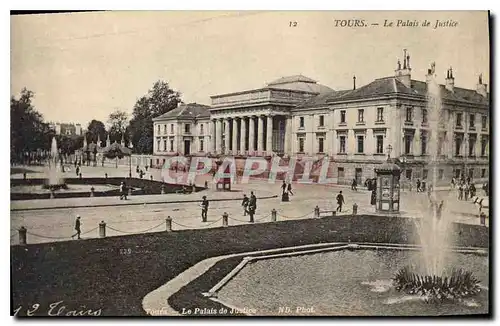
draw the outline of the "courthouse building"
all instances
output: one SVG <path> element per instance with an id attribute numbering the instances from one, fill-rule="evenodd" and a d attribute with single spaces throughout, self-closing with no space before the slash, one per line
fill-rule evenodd
<path id="1" fill-rule="evenodd" d="M 182 105 L 175 110 L 155 119 L 155 140 L 154 153 L 157 163 L 162 163 L 161 158 L 175 154 L 213 156 L 234 156 L 238 162 L 249 156 L 281 156 L 285 165 L 288 156 L 321 158 L 328 155 L 330 162 L 328 176 L 333 178 L 339 183 L 350 183 L 354 177 L 360 182 L 374 176 L 374 168 L 386 159 L 389 151 L 391 156 L 399 159 L 404 179 L 429 179 L 429 153 L 437 151 L 438 179 L 448 183 L 452 176 L 469 175 L 476 179 L 488 178 L 489 156 L 489 113 L 490 103 L 486 85 L 479 76 L 476 89 L 466 89 L 455 86 L 455 77 L 451 68 L 446 73 L 445 84 L 436 87 L 441 99 L 440 103 L 430 100 L 428 91 L 433 87 L 434 79 L 440 79 L 432 65 L 424 81 L 412 79 L 409 55 L 405 51 L 402 63 L 398 61 L 393 75 L 377 79 L 357 89 L 354 76 L 352 89 L 334 90 L 302 75 L 281 78 L 257 89 L 211 96 L 212 103 L 210 107 L 197 104 Z M 319 167 L 316 163 L 313 174 L 319 174 Z M 442 110 L 434 110 L 432 105 L 438 105 Z M 438 135 L 432 135 L 432 130 L 438 129 Z M 439 112 L 440 116 L 433 117 L 434 112 Z"/>

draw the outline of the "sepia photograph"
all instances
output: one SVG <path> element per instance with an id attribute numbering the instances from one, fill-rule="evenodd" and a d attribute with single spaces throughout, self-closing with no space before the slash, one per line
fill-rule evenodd
<path id="1" fill-rule="evenodd" d="M 490 236 L 491 116 L 491 12 L 486 11 L 194 11 L 158 11 L 10 12 L 10 277 L 11 317 L 199 317 L 492 317 Z"/>

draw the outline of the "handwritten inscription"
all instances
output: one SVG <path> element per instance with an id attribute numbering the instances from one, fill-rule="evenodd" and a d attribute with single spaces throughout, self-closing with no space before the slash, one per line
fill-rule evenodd
<path id="1" fill-rule="evenodd" d="M 26 307 L 21 306 L 17 307 L 14 311 L 14 317 L 21 313 L 21 314 L 25 313 L 28 317 L 35 316 L 100 316 L 102 312 L 102 309 L 94 310 L 90 309 L 86 309 L 85 306 L 79 307 L 84 309 L 70 309 L 65 306 L 62 301 L 58 301 L 50 304 L 47 309 L 42 310 L 39 303 L 34 304 L 30 307 Z"/>

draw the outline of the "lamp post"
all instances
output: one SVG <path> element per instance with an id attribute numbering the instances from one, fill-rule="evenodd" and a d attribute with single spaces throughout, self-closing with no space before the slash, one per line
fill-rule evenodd
<path id="1" fill-rule="evenodd" d="M 131 169 L 131 161 L 132 153 L 133 145 L 131 139 L 129 143 L 129 148 L 131 152 L 130 151 L 129 162 L 129 178 L 133 177 L 132 176 Z"/>

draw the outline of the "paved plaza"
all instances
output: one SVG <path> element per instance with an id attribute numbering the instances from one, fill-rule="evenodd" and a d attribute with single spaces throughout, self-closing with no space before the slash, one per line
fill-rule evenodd
<path id="1" fill-rule="evenodd" d="M 147 232 L 157 232 L 166 230 L 165 220 L 169 215 L 173 220 L 173 230 L 200 228 L 222 227 L 222 213 L 227 212 L 229 216 L 229 225 L 248 224 L 248 216 L 244 216 L 241 201 L 243 194 L 249 195 L 252 190 L 258 198 L 255 223 L 271 222 L 271 211 L 276 208 L 278 221 L 314 218 L 314 207 L 319 206 L 322 211 L 331 211 L 336 209 L 335 198 L 339 191 L 343 192 L 346 203 L 341 213 L 336 214 L 341 217 L 352 218 L 352 207 L 355 202 L 358 206 L 358 214 L 371 214 L 376 215 L 374 206 L 370 206 L 370 193 L 363 186 L 355 192 L 346 186 L 313 184 L 293 184 L 293 196 L 290 196 L 290 202 L 281 202 L 281 182 L 269 183 L 265 180 L 252 179 L 248 184 L 238 182 L 232 186 L 232 191 L 228 192 L 215 191 L 209 175 L 201 175 L 196 177 L 196 183 L 199 187 L 209 180 L 209 189 L 204 191 L 192 194 L 172 194 L 131 196 L 126 202 L 116 197 L 98 197 L 11 201 L 11 245 L 19 242 L 17 229 L 22 226 L 28 229 L 27 243 L 35 243 L 71 240 L 76 215 L 80 215 L 82 220 L 82 239 L 99 238 L 98 224 L 103 220 L 106 224 L 106 236 L 114 236 Z M 458 222 L 479 225 L 478 208 L 472 201 L 458 201 L 456 191 L 442 188 L 438 196 L 445 200 L 445 216 Z M 429 206 L 426 193 L 401 192 L 401 216 L 410 217 L 429 217 Z M 129 170 L 129 166 L 116 166 L 111 165 L 103 167 L 82 167 L 83 177 L 103 177 L 106 172 L 109 177 L 127 177 Z M 211 201 L 208 216 L 208 222 L 202 223 L 200 201 L 204 194 Z M 34 172 L 28 173 L 27 178 L 41 178 L 45 176 L 44 167 L 27 167 Z M 154 180 L 161 180 L 161 171 L 157 169 L 149 169 L 144 178 L 149 179 L 152 174 Z M 73 171 L 68 171 L 63 175 L 68 178 L 76 177 Z M 23 178 L 22 173 L 11 175 L 11 178 Z"/>

